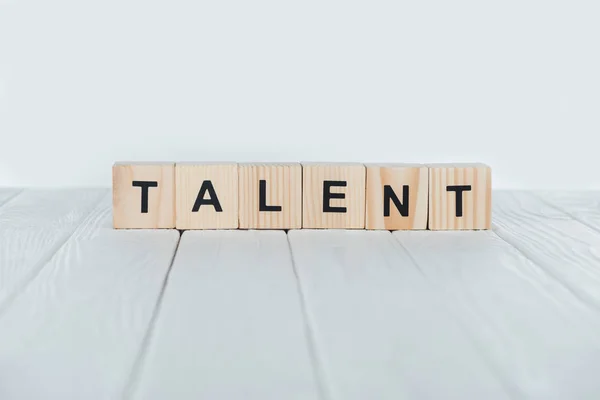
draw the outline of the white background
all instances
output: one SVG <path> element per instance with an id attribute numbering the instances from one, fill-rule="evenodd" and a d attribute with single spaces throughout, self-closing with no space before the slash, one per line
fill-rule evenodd
<path id="1" fill-rule="evenodd" d="M 600 1 L 506 0 L 317 1 L 255 0 L 104 0 L 100 1 L 0 0 L 0 186 L 111 186 L 111 163 L 120 160 L 343 161 L 461 162 L 480 161 L 492 165 L 494 188 L 600 188 L 599 142 L 600 126 Z"/>

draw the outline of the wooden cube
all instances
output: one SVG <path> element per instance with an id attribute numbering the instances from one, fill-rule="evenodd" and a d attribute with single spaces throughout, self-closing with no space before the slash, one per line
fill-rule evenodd
<path id="1" fill-rule="evenodd" d="M 368 164 L 366 168 L 367 179 L 366 186 L 366 229 L 375 230 L 414 230 L 427 228 L 428 198 L 428 167 L 418 164 Z"/>
<path id="2" fill-rule="evenodd" d="M 315 163 L 304 163 L 303 168 L 303 228 L 308 229 L 365 229 L 365 192 L 366 170 L 364 165 L 355 163 L 344 164 L 340 163 L 323 164 Z"/>
<path id="3" fill-rule="evenodd" d="M 237 163 L 187 163 L 177 163 L 176 168 L 176 229 L 238 229 L 238 168 Z"/>
<path id="4" fill-rule="evenodd" d="M 239 228 L 244 229 L 300 229 L 302 224 L 302 167 L 300 163 L 284 164 L 265 164 L 245 163 L 239 165 Z"/>
<path id="5" fill-rule="evenodd" d="M 134 163 L 118 162 L 113 165 L 113 226 L 117 229 L 142 229 L 175 228 L 175 163 Z"/>
<path id="6" fill-rule="evenodd" d="M 484 164 L 477 163 L 473 164 L 435 164 L 429 165 L 429 230 L 478 230 L 491 228 L 491 209 L 492 205 L 491 176 L 491 168 Z"/>

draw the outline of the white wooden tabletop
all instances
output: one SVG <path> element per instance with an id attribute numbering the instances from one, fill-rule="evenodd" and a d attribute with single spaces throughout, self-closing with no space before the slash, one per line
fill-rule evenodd
<path id="1" fill-rule="evenodd" d="M 279 231 L 227 231 L 113 230 L 110 191 L 102 189 L 36 190 L 0 189 L 0 399 L 276 399 L 362 400 L 371 399 L 600 399 L 600 192 L 494 192 L 492 232 L 400 232 L 321 230 Z"/>

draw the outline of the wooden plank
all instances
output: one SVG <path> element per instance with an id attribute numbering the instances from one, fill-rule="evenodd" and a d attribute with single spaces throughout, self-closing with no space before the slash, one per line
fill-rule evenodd
<path id="1" fill-rule="evenodd" d="M 493 220 L 493 229 L 500 237 L 517 248 L 520 252 L 540 266 L 545 272 L 568 289 L 583 302 L 600 313 L 600 233 L 574 219 L 567 214 L 543 202 L 528 192 L 496 191 L 494 195 Z"/>
<path id="2" fill-rule="evenodd" d="M 600 369 L 600 359 L 597 355 L 600 348 L 600 319 L 598 314 L 583 303 L 560 283 L 547 274 L 540 267 L 523 256 L 520 252 L 493 233 L 489 232 L 394 232 L 395 236 L 411 255 L 425 276 L 445 298 L 445 305 L 460 323 L 465 334 L 477 347 L 514 399 L 591 399 L 600 396 L 600 383 L 596 372 Z"/>
<path id="3" fill-rule="evenodd" d="M 182 237 L 141 373 L 132 385 L 133 398 L 147 399 L 314 399 L 318 398 L 318 389 L 311 364 L 298 290 L 285 233 L 281 231 L 186 231 Z"/>
<path id="4" fill-rule="evenodd" d="M 316 350 L 318 363 L 328 398 L 337 400 L 390 399 L 507 399 L 509 394 L 476 345 L 464 334 L 463 327 L 445 304 L 446 299 L 440 296 L 439 289 L 425 277 L 406 252 L 388 231 L 380 231 L 303 230 L 290 231 L 289 235 L 295 266 L 300 282 Z"/>
<path id="5" fill-rule="evenodd" d="M 600 191 L 534 191 L 533 195 L 550 205 L 557 207 L 562 211 L 566 213 L 578 221 L 596 230 L 600 230 Z"/>
<path id="6" fill-rule="evenodd" d="M 0 208 L 0 313 L 12 299 L 40 270 L 53 255 L 65 242 L 94 207 L 109 191 L 102 189 L 81 189 L 59 190 L 44 189 L 42 190 L 26 190 Z"/>
<path id="7" fill-rule="evenodd" d="M 130 231 L 112 230 L 111 196 L 105 196 L 102 202 L 85 220 L 73 235 L 44 266 L 36 277 L 0 316 L 0 399 L 54 398 L 71 399 L 112 399 L 121 398 L 150 324 L 165 279 L 174 254 L 179 235 L 176 230 L 150 230 Z"/>

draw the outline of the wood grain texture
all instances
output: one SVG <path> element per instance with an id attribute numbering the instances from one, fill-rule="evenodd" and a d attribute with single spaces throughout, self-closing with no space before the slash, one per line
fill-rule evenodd
<path id="1" fill-rule="evenodd" d="M 183 234 L 164 296 L 159 315 L 133 398 L 146 400 L 157 399 L 244 399 L 249 400 L 318 399 L 317 387 L 311 365 L 300 302 L 286 235 L 281 231 L 187 231 Z"/>
<path id="2" fill-rule="evenodd" d="M 113 230 L 111 214 L 111 197 L 107 191 L 101 205 L 88 215 L 72 236 L 45 265 L 36 277 L 0 316 L 0 398 L 8 400 L 17 399 L 121 399 L 147 331 L 180 235 L 175 230 Z"/>
<path id="3" fill-rule="evenodd" d="M 595 399 L 599 397 L 600 341 L 600 234 L 597 223 L 600 210 L 593 193 L 574 195 L 555 192 L 494 192 L 493 232 L 395 232 L 343 230 L 299 230 L 288 233 L 291 255 L 284 232 L 260 231 L 185 232 L 160 307 L 156 307 L 179 236 L 172 230 L 113 230 L 111 224 L 111 194 L 109 190 L 26 190 L 0 205 L 0 400 L 22 399 L 209 398 L 350 400 L 357 399 Z"/>
<path id="4" fill-rule="evenodd" d="M 464 332 L 462 326 L 446 305 L 447 298 L 441 295 L 440 289 L 427 279 L 392 235 L 386 231 L 374 231 L 298 230 L 289 232 L 288 236 L 301 286 L 322 378 L 326 385 L 325 398 L 334 400 L 395 399 L 506 399 L 510 398 L 503 384 L 489 366 L 485 357 Z"/>
<path id="5" fill-rule="evenodd" d="M 536 263 L 549 275 L 568 289 L 584 303 L 600 312 L 600 233 L 574 219 L 567 214 L 543 202 L 528 192 L 494 191 L 494 232 L 518 249 L 527 257 Z"/>
<path id="6" fill-rule="evenodd" d="M 289 164 L 239 164 L 239 228 L 244 229 L 299 229 L 302 225 L 302 165 L 298 163 Z M 281 211 L 260 211 L 259 202 L 260 180 L 264 180 L 266 205 L 271 206 L 281 206 Z"/>
<path id="7" fill-rule="evenodd" d="M 600 231 L 600 191 L 581 190 L 577 191 L 540 191 L 528 192 L 547 204 L 558 208 L 579 222 L 584 224 L 595 230 Z"/>
<path id="8" fill-rule="evenodd" d="M 338 163 L 327 164 L 313 163 L 304 163 L 303 168 L 303 228 L 308 229 L 365 229 L 365 210 L 366 170 L 364 165 L 352 163 L 348 164 Z M 334 186 L 329 189 L 329 193 L 336 193 L 329 201 L 329 206 L 337 208 L 345 207 L 345 212 L 324 212 L 324 181 L 331 181 L 344 182 L 346 186 L 342 187 Z M 334 198 L 336 194 L 343 194 L 344 198 Z"/>
<path id="9" fill-rule="evenodd" d="M 118 163 L 113 165 L 113 226 L 117 229 L 146 229 L 175 228 L 175 163 Z M 145 208 L 142 199 L 143 187 L 134 186 L 134 181 L 151 182 L 158 186 L 147 188 L 147 204 Z"/>
<path id="10" fill-rule="evenodd" d="M 400 230 L 427 229 L 428 205 L 428 167 L 420 165 L 398 164 L 367 164 L 366 169 L 367 180 L 366 185 L 366 221 L 365 228 L 371 230 Z M 384 189 L 388 185 L 403 206 L 408 203 L 408 214 L 403 215 L 393 202 L 384 196 Z M 386 200 L 389 204 L 389 213 L 386 217 L 384 212 Z M 405 185 L 409 194 L 405 200 L 403 195 Z"/>
<path id="11" fill-rule="evenodd" d="M 415 261 L 425 277 L 444 297 L 447 310 L 462 326 L 464 333 L 478 349 L 479 353 L 513 399 L 593 399 L 600 393 L 600 382 L 597 378 L 600 362 L 597 352 L 600 348 L 600 315 L 581 301 L 539 266 L 525 257 L 515 248 L 490 231 L 480 232 L 395 232 L 394 235 Z"/>
<path id="12" fill-rule="evenodd" d="M 491 168 L 485 164 L 476 163 L 472 164 L 429 164 L 429 215 L 428 226 L 430 230 L 468 230 L 491 229 L 492 188 L 491 173 Z M 469 185 L 471 190 L 462 192 L 462 216 L 457 216 L 457 200 L 458 192 L 448 191 L 448 187 L 455 185 Z"/>
<path id="13" fill-rule="evenodd" d="M 0 208 L 0 313 L 25 286 L 37 275 L 47 262 L 68 239 L 100 200 L 109 194 L 108 190 L 82 189 L 54 190 L 49 189 L 40 189 L 36 190 L 26 190 Z"/>
<path id="14" fill-rule="evenodd" d="M 237 163 L 178 163 L 176 167 L 176 185 L 177 189 L 176 210 L 176 229 L 238 229 L 238 168 Z M 201 199 L 217 201 L 220 209 L 214 204 L 200 204 L 195 208 L 195 203 L 200 195 Z M 210 188 L 214 189 L 214 193 L 211 193 Z"/>

